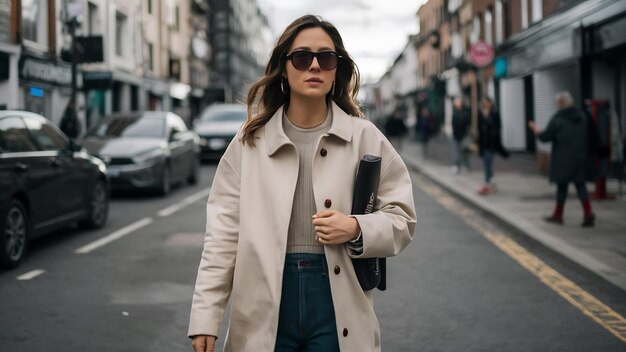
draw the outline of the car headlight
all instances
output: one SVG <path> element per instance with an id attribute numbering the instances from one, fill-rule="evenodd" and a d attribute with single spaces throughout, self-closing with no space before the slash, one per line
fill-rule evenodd
<path id="1" fill-rule="evenodd" d="M 140 153 L 132 158 L 133 162 L 137 164 L 142 164 L 149 163 L 156 160 L 162 156 L 163 155 L 161 149 L 153 149 L 148 151 Z"/>

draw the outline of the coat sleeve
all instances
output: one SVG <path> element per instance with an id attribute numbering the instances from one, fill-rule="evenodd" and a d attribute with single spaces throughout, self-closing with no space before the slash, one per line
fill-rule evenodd
<path id="1" fill-rule="evenodd" d="M 188 336 L 201 335 L 211 335 L 218 336 L 219 330 L 231 292 L 239 232 L 239 210 L 240 178 L 227 158 L 223 157 L 218 166 L 207 204 L 207 219 L 204 246 L 198 272 L 192 303 Z"/>
<path id="2" fill-rule="evenodd" d="M 361 230 L 363 242 L 363 252 L 361 253 L 348 249 L 349 255 L 354 258 L 389 257 L 399 254 L 411 241 L 416 223 L 415 204 L 414 206 L 412 186 L 408 170 L 400 157 L 396 154 L 386 169 L 381 171 L 381 175 L 375 212 L 363 215 L 352 215 L 359 223 Z"/>
<path id="3" fill-rule="evenodd" d="M 556 120 L 553 116 L 553 118 L 551 118 L 545 130 L 541 132 L 538 136 L 538 139 L 543 142 L 549 142 L 554 141 L 556 135 L 556 131 L 557 127 L 556 124 Z"/>

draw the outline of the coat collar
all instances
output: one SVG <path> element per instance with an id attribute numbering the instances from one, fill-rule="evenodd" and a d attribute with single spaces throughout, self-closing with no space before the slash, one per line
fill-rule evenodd
<path id="1" fill-rule="evenodd" d="M 283 145 L 291 144 L 290 140 L 285 133 L 282 124 L 282 117 L 284 106 L 281 106 L 276 112 L 269 121 L 265 124 L 265 136 L 268 156 L 271 156 L 277 152 Z M 332 116 L 332 123 L 327 135 L 334 135 L 347 142 L 350 142 L 352 138 L 352 117 L 345 112 L 334 102 L 331 102 Z"/>

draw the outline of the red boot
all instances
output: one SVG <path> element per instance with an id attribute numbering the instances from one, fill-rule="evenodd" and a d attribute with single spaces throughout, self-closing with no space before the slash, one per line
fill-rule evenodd
<path id="1" fill-rule="evenodd" d="M 547 217 L 544 217 L 544 220 L 550 223 L 554 223 L 562 225 L 563 223 L 563 219 L 564 203 L 560 202 L 557 202 L 554 211 L 552 215 Z"/>

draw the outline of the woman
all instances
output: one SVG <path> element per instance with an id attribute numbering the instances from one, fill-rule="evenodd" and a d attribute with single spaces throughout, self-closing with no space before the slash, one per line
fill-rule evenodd
<path id="1" fill-rule="evenodd" d="M 556 103 L 558 110 L 551 118 L 545 130 L 541 130 L 533 121 L 529 122 L 529 126 L 541 142 L 552 142 L 552 148 L 549 177 L 551 182 L 557 183 L 556 204 L 552 215 L 544 218 L 548 222 L 563 225 L 563 215 L 564 207 L 567 196 L 569 183 L 574 183 L 576 190 L 584 210 L 582 227 L 593 227 L 595 220 L 585 183 L 586 167 L 588 160 L 588 124 L 587 117 L 579 110 L 573 106 L 573 99 L 568 91 L 562 91 L 557 94 Z"/>
<path id="2" fill-rule="evenodd" d="M 296 20 L 286 28 L 273 50 L 264 76 L 251 87 L 248 99 L 248 120 L 228 148 L 218 166 L 207 205 L 206 237 L 192 304 L 189 332 L 195 351 L 212 351 L 229 297 L 231 301 L 229 328 L 224 347 L 225 351 L 380 351 L 379 325 L 373 310 L 372 293 L 361 290 L 350 258 L 385 257 L 396 255 L 410 243 L 415 225 L 415 215 L 410 176 L 402 160 L 377 128 L 364 118 L 355 100 L 359 79 L 357 67 L 345 49 L 337 29 L 329 23 L 309 14 Z M 357 164 L 364 154 L 381 156 L 382 160 L 378 198 L 374 213 L 366 215 L 349 215 Z"/>
<path id="3" fill-rule="evenodd" d="M 484 96 L 481 102 L 480 116 L 478 120 L 478 134 L 479 153 L 482 158 L 484 167 L 484 185 L 477 191 L 481 195 L 487 195 L 496 191 L 495 185 L 492 181 L 494 175 L 493 168 L 493 158 L 495 153 L 499 153 L 503 157 L 508 158 L 509 154 L 503 147 L 501 141 L 501 122 L 500 117 L 493 107 L 493 103 L 491 99 Z"/>

